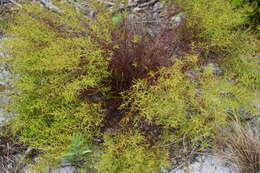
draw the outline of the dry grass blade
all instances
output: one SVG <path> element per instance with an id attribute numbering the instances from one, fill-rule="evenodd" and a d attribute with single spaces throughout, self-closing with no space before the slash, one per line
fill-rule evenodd
<path id="1" fill-rule="evenodd" d="M 0 128 L 0 173 L 13 173 L 17 172 L 16 169 L 18 165 L 17 164 L 17 155 L 23 153 L 27 148 L 27 146 L 22 144 L 18 144 L 12 136 L 11 137 L 10 127 L 7 125 L 5 125 Z"/>
<path id="2" fill-rule="evenodd" d="M 222 155 L 227 159 L 234 163 L 238 168 L 241 173 L 260 173 L 260 139 L 259 122 L 258 125 L 253 125 L 251 124 L 246 127 L 243 127 L 240 123 L 236 122 L 231 126 L 231 131 L 227 132 L 226 132 L 222 135 L 226 137 L 220 137 L 221 142 L 226 149 L 227 147 L 227 151 L 225 152 L 222 151 L 221 154 Z"/>
<path id="3" fill-rule="evenodd" d="M 6 137 L 0 136 L 0 172 L 7 173 L 12 172 L 10 171 L 14 170 L 15 164 L 15 159 L 14 155 L 16 152 L 16 146 L 13 145 L 11 140 Z"/>

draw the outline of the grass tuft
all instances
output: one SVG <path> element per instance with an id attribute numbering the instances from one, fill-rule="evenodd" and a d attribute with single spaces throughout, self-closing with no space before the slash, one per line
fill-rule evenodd
<path id="1" fill-rule="evenodd" d="M 231 127 L 231 131 L 224 133 L 225 137 L 226 138 L 221 138 L 221 143 L 227 148 L 227 152 L 221 152 L 224 157 L 237 165 L 237 166 L 241 173 L 259 173 L 260 171 L 260 139 L 259 122 L 258 124 L 258 128 L 257 125 L 247 125 L 247 127 L 243 127 L 239 122 L 235 122 Z"/>

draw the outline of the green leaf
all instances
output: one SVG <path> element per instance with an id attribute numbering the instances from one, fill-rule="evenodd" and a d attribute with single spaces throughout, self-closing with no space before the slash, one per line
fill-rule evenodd
<path id="1" fill-rule="evenodd" d="M 74 136 L 72 140 L 72 142 L 73 146 L 78 147 L 82 145 L 83 143 L 83 138 L 80 136 Z"/>
<path id="2" fill-rule="evenodd" d="M 234 7 L 241 5 L 242 4 L 244 0 L 232 0 L 232 2 L 231 2 L 233 6 L 236 6 Z"/>
<path id="3" fill-rule="evenodd" d="M 121 15 L 117 15 L 118 16 L 114 16 L 112 19 L 113 23 L 116 24 L 120 23 L 122 20 L 122 16 Z"/>
<path id="4" fill-rule="evenodd" d="M 65 154 L 64 153 L 64 157 L 71 157 L 76 155 L 76 153 L 74 152 L 69 152 Z"/>
<path id="5" fill-rule="evenodd" d="M 251 5 L 255 10 L 256 12 L 258 8 L 258 2 L 255 1 L 251 3 Z"/>
<path id="6" fill-rule="evenodd" d="M 0 20 L 0 25 L 4 25 L 5 23 L 5 21 L 1 19 Z"/>
<path id="7" fill-rule="evenodd" d="M 91 153 L 93 151 L 89 150 L 84 150 L 86 151 L 82 151 L 81 154 Z"/>

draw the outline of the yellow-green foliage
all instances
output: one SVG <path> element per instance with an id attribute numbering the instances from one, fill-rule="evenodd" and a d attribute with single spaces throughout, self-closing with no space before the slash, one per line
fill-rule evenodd
<path id="1" fill-rule="evenodd" d="M 259 52 L 260 43 L 253 37 L 249 30 L 243 28 L 243 24 L 246 23 L 246 15 L 247 11 L 246 7 L 242 9 L 235 9 L 229 1 L 225 0 L 174 0 L 173 2 L 179 3 L 184 10 L 188 25 L 190 30 L 192 30 L 196 42 L 203 53 L 203 57 L 207 60 L 217 61 L 216 60 L 224 66 L 226 71 L 226 75 L 228 79 L 236 80 L 239 83 L 243 83 L 246 87 L 250 87 L 256 89 L 259 84 L 260 77 L 260 73 L 258 57 L 253 56 L 255 52 Z M 169 2 L 173 0 L 165 0 Z"/>
<path id="2" fill-rule="evenodd" d="M 184 10 L 188 25 L 190 30 L 192 30 L 195 41 L 203 53 L 201 58 L 208 60 L 216 61 L 225 67 L 225 76 L 227 80 L 234 80 L 234 85 L 243 85 L 254 90 L 256 90 L 259 85 L 260 79 L 260 69 L 258 57 L 253 55 L 257 52 L 259 53 L 260 42 L 253 38 L 249 30 L 243 28 L 243 24 L 247 22 L 246 14 L 248 9 L 246 7 L 242 9 L 235 9 L 230 2 L 226 0 L 164 0 L 179 3 Z"/>
<path id="3" fill-rule="evenodd" d="M 189 16 L 188 18 L 190 27 L 198 30 L 197 33 L 198 37 L 202 39 L 200 42 L 202 44 L 206 47 L 206 51 L 213 53 L 213 55 L 208 54 L 210 59 L 211 55 L 214 58 L 221 58 L 220 62 L 225 66 L 227 75 L 229 79 L 231 78 L 242 84 L 255 89 L 258 87 L 260 80 L 260 68 L 258 60 L 257 61 L 258 57 L 254 57 L 255 51 L 259 52 L 259 48 L 256 47 L 260 47 L 259 41 L 257 41 L 250 36 L 250 31 L 241 29 L 246 20 L 246 8 L 242 9 L 234 9 L 230 1 L 222 0 L 196 0 L 187 2 L 189 5 L 186 6 Z"/>
<path id="4" fill-rule="evenodd" d="M 183 2 L 190 31 L 194 31 L 194 46 L 202 52 L 198 55 L 189 55 L 181 58 L 173 56 L 173 65 L 155 72 L 147 79 L 137 80 L 130 89 L 121 94 L 124 99 L 121 106 L 123 110 L 120 115 L 122 120 L 112 127 L 112 133 L 104 133 L 106 126 L 107 116 L 113 118 L 105 108 L 110 106 L 104 101 L 115 97 L 109 91 L 111 87 L 109 67 L 109 61 L 113 54 L 105 49 L 99 39 L 111 43 L 110 33 L 114 27 L 121 27 L 112 23 L 112 12 L 98 13 L 95 19 L 90 20 L 65 3 L 59 5 L 65 13 L 56 13 L 40 7 L 37 3 L 30 3 L 24 6 L 18 13 L 13 24 L 8 27 L 7 33 L 10 39 L 5 43 L 11 57 L 4 59 L 17 78 L 14 84 L 16 93 L 13 109 L 18 115 L 12 122 L 13 131 L 21 141 L 41 150 L 38 166 L 42 168 L 55 165 L 69 149 L 73 136 L 80 136 L 87 139 L 104 136 L 104 142 L 95 156 L 98 161 L 89 167 L 95 167 L 99 173 L 146 173 L 161 172 L 161 167 L 167 165 L 168 156 L 167 151 L 173 144 L 177 145 L 187 143 L 192 147 L 199 146 L 203 148 L 212 144 L 217 129 L 225 127 L 231 117 L 242 114 L 254 114 L 254 102 L 257 98 L 255 94 L 259 80 L 259 66 L 256 62 L 256 58 L 251 56 L 257 44 L 248 35 L 247 31 L 240 31 L 238 27 L 243 23 L 242 12 L 233 10 L 226 0 L 191 0 Z M 213 60 L 224 67 L 224 76 L 214 76 L 212 66 L 201 67 L 198 62 L 204 62 L 212 57 L 217 58 Z M 161 134 L 156 136 L 138 126 L 143 120 L 150 126 Z M 98 91 L 97 95 L 88 94 L 88 89 Z M 95 31 L 96 40 L 91 35 L 90 29 Z"/>
<path id="5" fill-rule="evenodd" d="M 194 40 L 202 51 L 202 55 L 207 61 L 211 59 L 216 62 L 216 59 L 226 67 L 226 72 L 234 75 L 231 79 L 235 76 L 239 82 L 244 84 L 248 87 L 255 88 L 258 83 L 260 75 L 258 71 L 259 67 L 256 57 L 250 57 L 254 52 L 257 46 L 259 47 L 259 43 L 254 44 L 255 40 L 250 37 L 251 33 L 242 26 L 246 23 L 246 18 L 247 8 L 239 9 L 235 9 L 229 1 L 225 0 L 165 0 L 173 2 L 179 3 L 185 12 L 185 15 L 189 28 L 193 33 Z"/>
<path id="6" fill-rule="evenodd" d="M 97 163 L 96 167 L 100 173 L 157 173 L 162 172 L 161 167 L 169 165 L 167 159 L 168 155 L 164 148 L 160 145 L 150 146 L 146 143 L 148 143 L 147 139 L 138 132 L 134 131 L 135 132 L 122 132 L 112 135 L 105 135 L 105 141 L 104 146 L 105 148 L 104 153 L 101 157 L 101 161 Z"/>
<path id="7" fill-rule="evenodd" d="M 253 56 L 249 54 L 241 54 L 243 55 L 239 55 L 236 57 L 231 57 L 229 58 L 224 60 L 223 65 L 227 70 L 226 74 L 226 78 L 229 80 L 233 80 L 235 81 L 237 85 L 243 85 L 248 88 L 251 88 L 253 92 L 254 91 L 259 89 L 260 77 L 260 72 L 259 57 L 257 56 Z M 260 46 L 259 42 L 258 45 Z"/>
<path id="8" fill-rule="evenodd" d="M 233 82 L 224 80 L 219 77 L 215 77 L 212 73 L 212 68 L 210 67 L 202 69 L 196 66 L 196 56 L 192 56 L 185 61 L 177 61 L 172 67 L 162 69 L 158 72 L 160 76 L 155 85 L 150 85 L 148 81 L 144 80 L 137 81 L 135 85 L 132 87 L 132 91 L 128 92 L 125 97 L 127 101 L 125 105 L 131 105 L 132 112 L 139 112 L 140 116 L 145 118 L 151 121 L 155 121 L 157 125 L 162 125 L 166 131 L 171 129 L 175 129 L 173 135 L 170 139 L 176 141 L 183 140 L 192 141 L 192 144 L 196 144 L 200 143 L 203 147 L 208 145 L 209 138 L 213 139 L 218 128 L 224 127 L 228 117 L 229 118 L 233 116 L 230 115 L 237 115 L 241 113 L 241 111 L 251 113 L 254 109 L 252 104 L 253 100 L 251 99 L 257 97 L 249 90 L 239 86 L 235 86 Z M 187 60 L 191 65 L 192 71 L 198 74 L 196 76 L 190 77 L 182 71 L 183 67 L 187 64 Z"/>
<path id="9" fill-rule="evenodd" d="M 88 89 L 97 88 L 104 97 L 109 88 L 104 81 L 108 78 L 110 74 L 107 69 L 109 60 L 111 55 L 104 56 L 104 52 L 98 44 L 90 37 L 80 35 L 89 32 L 84 29 L 82 20 L 88 21 L 89 27 L 97 32 L 97 37 L 101 37 L 108 42 L 111 40 L 108 36 L 108 27 L 113 27 L 109 17 L 109 13 L 97 16 L 97 21 L 89 21 L 71 8 L 63 6 L 63 9 L 69 9 L 63 14 L 57 14 L 40 7 L 36 3 L 32 3 L 23 7 L 17 16 L 14 23 L 8 28 L 7 33 L 11 38 L 6 42 L 6 46 L 9 50 L 10 57 L 5 60 L 12 70 L 17 76 L 15 83 L 17 94 L 14 98 L 15 104 L 11 107 L 19 116 L 11 121 L 14 133 L 19 134 L 19 138 L 21 142 L 28 143 L 31 147 L 40 148 L 41 153 L 36 165 L 31 166 L 41 172 L 49 167 L 57 165 L 60 160 L 67 151 L 75 134 L 79 134 L 84 137 L 89 138 L 100 134 L 99 127 L 101 127 L 104 115 L 104 111 L 101 106 L 102 102 L 95 103 L 89 98 L 81 98 L 81 93 L 82 89 Z M 161 148 L 154 146 L 149 146 L 145 137 L 138 134 L 132 134 L 120 135 L 112 139 L 106 138 L 104 152 L 97 167 L 99 172 L 119 172 L 149 172 L 159 170 L 163 164 L 167 159 L 167 155 L 161 155 L 165 152 L 158 150 Z M 122 147 L 122 155 L 115 150 L 113 150 Z M 120 157 L 115 160 L 106 160 L 110 157 Z M 111 140 L 114 140 L 115 146 L 112 145 Z"/>
<path id="10" fill-rule="evenodd" d="M 187 12 L 188 22 L 191 28 L 195 29 L 198 38 L 206 41 L 206 45 L 210 49 L 214 48 L 217 49 L 223 49 L 228 52 L 233 51 L 231 52 L 234 56 L 236 51 L 240 51 L 245 50 L 245 43 L 242 43 L 245 41 L 245 37 L 246 32 L 237 32 L 238 28 L 243 24 L 245 19 L 243 16 L 244 15 L 243 11 L 235 11 L 229 1 L 223 0 L 193 0 L 187 1 L 180 2 L 185 4 L 184 7 Z M 233 46 L 236 45 L 236 47 Z"/>
<path id="11" fill-rule="evenodd" d="M 56 153 L 61 153 L 69 143 L 74 133 L 91 134 L 97 134 L 99 130 L 98 128 L 103 118 L 103 111 L 101 107 L 101 103 L 93 103 L 79 99 L 80 90 L 86 88 L 98 88 L 103 94 L 108 88 L 102 85 L 102 80 L 110 75 L 107 69 L 107 60 L 110 58 L 102 56 L 102 50 L 92 41 L 87 37 L 73 37 L 68 34 L 64 37 L 65 30 L 60 33 L 45 23 L 49 20 L 61 23 L 69 18 L 73 23 L 77 16 L 68 15 L 60 16 L 36 5 L 32 4 L 24 7 L 22 11 L 17 16 L 14 24 L 9 27 L 8 32 L 12 38 L 5 45 L 11 47 L 10 52 L 11 57 L 6 58 L 9 64 L 14 73 L 18 74 L 16 84 L 16 89 L 19 93 L 15 98 L 15 102 L 14 109 L 19 116 L 13 122 L 14 129 L 21 135 L 21 141 L 28 143 L 34 147 L 50 150 Z M 87 63 L 81 63 L 87 60 Z"/>

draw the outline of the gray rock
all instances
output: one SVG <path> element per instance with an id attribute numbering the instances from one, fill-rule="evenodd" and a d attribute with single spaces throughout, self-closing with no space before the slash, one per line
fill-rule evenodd
<path id="1" fill-rule="evenodd" d="M 0 57 L 2 57 L 6 56 L 6 52 L 5 52 L 2 50 L 3 48 L 2 42 L 8 39 L 1 34 L 0 35 Z"/>
<path id="2" fill-rule="evenodd" d="M 77 169 L 75 167 L 71 166 L 65 166 L 67 167 L 54 168 L 48 169 L 50 170 L 44 173 L 78 173 Z M 19 173 L 38 173 L 32 170 L 27 166 L 25 167 L 21 170 L 20 169 Z"/>
<path id="3" fill-rule="evenodd" d="M 11 73 L 6 70 L 0 66 L 0 86 L 1 84 L 0 88 L 0 92 L 2 90 L 1 87 L 2 89 L 5 85 L 5 89 L 6 87 L 7 89 L 10 84 L 10 82 L 12 78 Z"/>
<path id="4" fill-rule="evenodd" d="M 194 173 L 239 173 L 236 167 L 235 166 L 230 164 L 226 161 L 219 157 L 215 156 L 199 156 L 197 159 L 197 161 L 187 166 L 181 167 L 183 168 L 178 168 L 171 171 L 170 173 L 187 173 L 185 172 Z"/>
<path id="5" fill-rule="evenodd" d="M 7 120 L 7 117 L 5 116 L 0 116 L 0 127 L 1 125 L 1 124 Z M 2 108 L 0 108 L 0 114 L 4 113 L 3 112 Z"/>
<path id="6" fill-rule="evenodd" d="M 63 167 L 54 169 L 50 169 L 47 173 L 77 173 L 77 169 L 75 167 L 71 166 L 66 166 L 68 167 Z"/>
<path id="7" fill-rule="evenodd" d="M 1 64 L 0 67 L 0 126 L 10 117 L 10 113 L 5 110 L 4 107 L 9 103 L 9 99 L 5 96 L 6 90 L 8 87 L 9 80 L 11 75 L 10 74 Z M 2 47 L 1 42 L 7 39 L 5 38 L 0 38 L 0 57 L 4 55 L 3 51 L 1 51 Z"/>
<path id="8" fill-rule="evenodd" d="M 40 3 L 45 7 L 50 10 L 58 13 L 62 13 L 64 11 L 62 10 L 58 7 L 53 4 L 52 1 L 48 0 L 40 0 Z"/>
<path id="9" fill-rule="evenodd" d="M 150 1 L 154 1 L 152 0 L 128 0 L 128 6 L 134 6 L 142 4 L 149 3 Z"/>
<path id="10" fill-rule="evenodd" d="M 158 2 L 153 6 L 153 11 L 156 12 L 161 12 L 163 7 L 162 3 Z"/>
<path id="11" fill-rule="evenodd" d="M 3 5 L 7 3 L 11 3 L 10 2 L 9 0 L 0 0 L 0 5 Z"/>
<path id="12" fill-rule="evenodd" d="M 204 70 L 211 70 L 214 75 L 218 76 L 222 75 L 224 71 L 222 71 L 224 70 L 220 68 L 218 64 L 214 63 L 209 63 L 208 65 L 204 67 Z"/>
<path id="13" fill-rule="evenodd" d="M 143 10 L 143 9 L 139 7 L 136 7 L 131 10 L 134 12 L 139 12 Z"/>
<path id="14" fill-rule="evenodd" d="M 139 0 L 128 0 L 128 6 L 132 6 L 137 5 L 138 1 Z"/>
<path id="15" fill-rule="evenodd" d="M 189 77 L 190 78 L 196 78 L 201 76 L 201 72 L 197 70 L 193 69 L 192 69 L 190 70 L 189 70 L 185 72 L 185 76 Z"/>
<path id="16" fill-rule="evenodd" d="M 176 16 L 174 19 L 174 21 L 176 24 L 177 25 L 181 24 L 182 20 L 182 17 L 180 16 Z"/>
<path id="17" fill-rule="evenodd" d="M 177 15 L 172 17 L 171 19 L 173 27 L 177 27 L 181 25 L 183 23 L 184 19 L 184 15 L 181 13 Z"/>
<path id="18" fill-rule="evenodd" d="M 36 172 L 32 170 L 27 166 L 24 167 L 24 168 L 18 171 L 18 173 L 36 173 Z"/>

